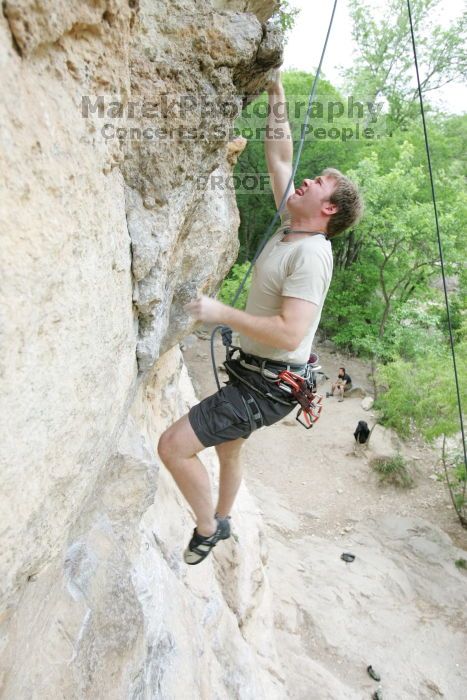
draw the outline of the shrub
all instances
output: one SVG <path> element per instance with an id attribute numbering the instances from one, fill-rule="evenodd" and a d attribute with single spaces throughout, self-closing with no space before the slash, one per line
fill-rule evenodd
<path id="1" fill-rule="evenodd" d="M 390 458 L 378 458 L 372 461 L 372 467 L 378 472 L 381 482 L 389 483 L 395 486 L 403 488 L 410 488 L 415 484 L 407 469 L 404 458 L 399 453 L 395 456 Z"/>
<path id="2" fill-rule="evenodd" d="M 426 353 L 410 361 L 400 359 L 378 369 L 377 382 L 389 386 L 388 390 L 379 396 L 375 407 L 381 411 L 381 421 L 384 425 L 394 428 L 400 435 L 407 437 L 415 430 L 419 431 L 425 439 L 432 440 L 442 435 L 451 436 L 459 431 L 459 416 L 451 353 L 448 347 L 442 346 L 436 350 L 428 349 Z M 462 404 L 465 406 L 467 398 L 467 341 L 456 346 L 457 365 Z"/>

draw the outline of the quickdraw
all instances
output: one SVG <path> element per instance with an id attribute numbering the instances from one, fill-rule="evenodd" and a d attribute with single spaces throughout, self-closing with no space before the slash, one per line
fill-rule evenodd
<path id="1" fill-rule="evenodd" d="M 280 388 L 291 393 L 292 397 L 299 403 L 300 408 L 296 416 L 296 420 L 307 429 L 311 429 L 318 420 L 321 414 L 323 397 L 313 392 L 305 378 L 290 371 L 284 370 L 279 373 L 276 382 Z M 300 420 L 300 416 L 303 413 L 304 420 Z"/>

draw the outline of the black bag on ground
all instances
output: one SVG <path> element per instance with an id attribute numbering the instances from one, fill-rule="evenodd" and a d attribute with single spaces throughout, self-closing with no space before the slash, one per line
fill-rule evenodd
<path id="1" fill-rule="evenodd" d="M 354 433 L 354 436 L 357 443 L 363 444 L 367 442 L 370 432 L 370 430 L 366 421 L 360 420 Z"/>

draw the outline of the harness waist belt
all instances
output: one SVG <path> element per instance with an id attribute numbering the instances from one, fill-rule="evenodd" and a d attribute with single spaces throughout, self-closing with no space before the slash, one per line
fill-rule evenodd
<path id="1" fill-rule="evenodd" d="M 283 363 L 253 355 L 247 354 L 240 350 L 240 363 L 246 368 L 252 371 L 261 372 L 265 370 L 270 370 L 276 374 L 281 371 L 286 370 L 294 372 L 294 373 L 304 375 L 306 372 L 307 365 L 305 364 L 300 365 L 287 363 Z"/>

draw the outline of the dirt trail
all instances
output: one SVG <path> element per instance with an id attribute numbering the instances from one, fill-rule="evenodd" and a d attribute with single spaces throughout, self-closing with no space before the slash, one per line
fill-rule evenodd
<path id="1" fill-rule="evenodd" d="M 436 479 L 438 469 L 436 452 L 414 442 L 399 446 L 415 478 L 415 487 L 405 490 L 382 485 L 369 463 L 371 453 L 355 455 L 353 433 L 359 419 L 373 425 L 375 414 L 362 410 L 360 398 L 347 398 L 341 403 L 334 398 L 324 399 L 324 410 L 318 423 L 308 432 L 295 421 L 295 412 L 274 426 L 253 433 L 242 450 L 246 486 L 256 498 L 266 524 L 270 550 L 268 573 L 277 602 L 276 629 L 289 687 L 288 697 L 303 700 L 366 698 L 379 686 L 365 672 L 369 663 L 381 671 L 384 699 L 443 698 L 462 700 L 467 696 L 467 670 L 464 659 L 467 646 L 467 574 L 456 568 L 454 560 L 467 557 L 467 533 L 459 526 L 444 484 Z M 191 336 L 185 342 L 184 356 L 200 399 L 216 390 L 211 366 L 208 341 Z M 322 368 L 332 379 L 343 364 L 356 384 L 371 393 L 367 367 L 361 362 L 318 347 Z M 345 550 L 357 555 L 354 562 L 348 565 L 339 558 Z M 383 448 L 388 435 L 380 434 L 373 449 Z M 218 365 L 223 361 L 223 348 L 217 344 Z M 330 385 L 330 380 L 319 388 L 322 395 Z"/>

